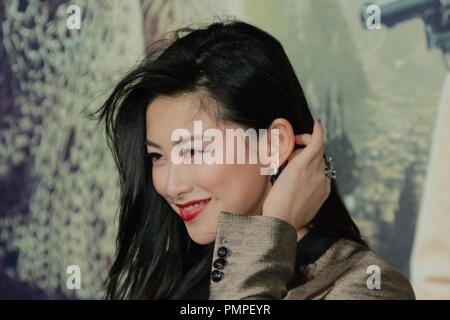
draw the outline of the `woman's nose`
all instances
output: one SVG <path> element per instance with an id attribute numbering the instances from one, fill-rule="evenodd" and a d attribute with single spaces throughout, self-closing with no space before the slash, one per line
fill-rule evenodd
<path id="1" fill-rule="evenodd" d="M 174 164 L 170 166 L 167 181 L 166 190 L 166 194 L 174 201 L 178 202 L 183 195 L 188 193 L 192 190 L 192 186 L 189 182 L 186 165 L 181 164 L 179 165 Z"/>

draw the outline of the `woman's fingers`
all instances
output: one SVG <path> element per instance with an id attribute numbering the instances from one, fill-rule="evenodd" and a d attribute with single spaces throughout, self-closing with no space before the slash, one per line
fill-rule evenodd
<path id="1" fill-rule="evenodd" d="M 312 139 L 310 146 L 311 151 L 312 155 L 319 153 L 321 150 L 322 145 L 323 147 L 324 130 L 320 123 L 316 120 L 314 124 L 313 130 Z"/>
<path id="2" fill-rule="evenodd" d="M 310 134 L 301 134 L 295 136 L 295 144 L 298 145 L 302 146 L 303 147 L 293 150 L 288 159 L 288 162 L 299 153 L 303 152 L 304 148 L 310 144 L 312 140 L 312 135 Z"/>
<path id="3" fill-rule="evenodd" d="M 319 158 L 318 160 L 323 159 L 324 149 L 324 145 L 323 141 L 324 135 L 324 130 L 320 123 L 316 120 L 314 124 L 313 131 L 312 135 L 308 134 L 303 134 L 295 136 L 295 140 L 296 144 L 302 145 L 303 144 L 307 146 L 303 149 L 298 149 L 293 152 L 290 156 L 288 160 L 289 162 L 297 153 L 302 153 L 302 159 L 310 163 L 315 159 Z"/>
<path id="4" fill-rule="evenodd" d="M 318 164 L 325 163 L 324 155 L 325 147 L 324 143 L 322 143 L 320 147 L 318 152 L 316 153 L 314 158 L 311 161 L 311 163 L 316 163 Z"/>
<path id="5" fill-rule="evenodd" d="M 293 158 L 298 154 L 304 151 L 304 147 L 303 149 L 297 149 L 292 152 L 289 156 L 288 158 L 288 162 L 290 162 L 292 159 Z"/>
<path id="6" fill-rule="evenodd" d="M 295 144 L 298 145 L 304 145 L 306 146 L 310 144 L 312 140 L 312 136 L 313 135 L 305 133 L 307 134 L 300 134 L 295 136 Z"/>

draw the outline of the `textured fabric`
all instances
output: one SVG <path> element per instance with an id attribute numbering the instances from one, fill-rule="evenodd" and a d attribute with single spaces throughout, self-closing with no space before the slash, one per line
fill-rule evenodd
<path id="1" fill-rule="evenodd" d="M 299 285 L 288 288 L 295 276 L 296 260 L 297 238 L 295 229 L 286 221 L 274 217 L 258 216 L 246 216 L 224 212 L 220 212 L 217 234 L 214 249 L 213 261 L 219 258 L 217 250 L 221 247 L 226 247 L 228 251 L 226 267 L 222 269 L 223 277 L 219 282 L 210 281 L 210 300 L 272 299 L 298 300 L 303 299 L 415 299 L 415 294 L 406 276 L 391 266 L 379 256 L 359 243 L 345 239 L 340 239 L 336 241 L 314 262 L 301 267 L 304 277 Z M 380 289 L 369 289 L 368 280 L 371 275 L 370 266 L 377 266 L 380 271 Z M 216 269 L 212 266 L 211 271 Z"/>
<path id="2" fill-rule="evenodd" d="M 0 267 L 0 299 L 15 297 L 48 297 L 52 299 L 101 299 L 105 293 L 103 283 L 114 260 L 117 227 L 113 221 L 120 193 L 118 172 L 100 126 L 86 118 L 88 112 L 94 111 L 105 101 L 113 83 L 118 82 L 123 72 L 133 66 L 144 50 L 142 11 L 138 0 L 122 1 L 99 0 L 95 1 L 72 1 L 68 0 L 34 1 L 0 0 Z M 66 23 L 69 15 L 66 11 L 70 4 L 78 5 L 81 12 L 81 29 L 67 30 Z M 70 265 L 77 265 L 81 273 L 81 288 L 74 290 L 66 286 L 69 275 L 66 271 Z"/>
<path id="3" fill-rule="evenodd" d="M 294 277 L 288 285 L 288 289 L 292 288 L 304 282 L 305 276 L 302 271 L 302 267 L 306 266 L 311 263 L 317 260 L 332 244 L 338 240 L 337 238 L 328 236 L 314 230 L 311 230 L 297 242 L 295 269 L 294 267 L 295 273 Z M 209 300 L 209 286 L 211 279 L 209 274 L 207 274 L 192 291 L 188 299 L 191 300 Z"/>
<path id="4" fill-rule="evenodd" d="M 287 287 L 289 291 L 290 290 L 300 285 L 306 281 L 306 277 L 304 273 L 304 269 L 310 264 L 314 262 L 326 252 L 330 248 L 332 244 L 339 240 L 337 237 L 332 237 L 321 233 L 313 229 L 303 236 L 297 244 L 296 255 L 296 260 L 294 269 L 295 273 L 294 277 L 288 285 Z"/>
<path id="5" fill-rule="evenodd" d="M 214 250 L 213 260 L 220 258 L 217 252 L 220 247 L 225 247 L 229 250 L 228 262 L 223 271 L 225 277 L 220 281 L 210 283 L 210 299 L 234 299 L 238 300 L 245 299 L 282 299 L 287 293 L 287 283 L 293 278 L 296 253 L 297 236 L 296 231 L 292 225 L 278 218 L 263 216 L 249 216 L 234 214 L 227 212 L 220 212 L 217 233 Z"/>

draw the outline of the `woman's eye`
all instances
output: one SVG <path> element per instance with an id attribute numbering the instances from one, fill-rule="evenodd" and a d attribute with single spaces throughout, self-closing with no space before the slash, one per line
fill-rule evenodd
<path id="1" fill-rule="evenodd" d="M 161 156 L 160 154 L 156 153 L 148 153 L 147 155 L 152 162 L 154 162 L 154 158 L 156 157 L 157 159 L 155 160 L 159 160 Z"/>
<path id="2" fill-rule="evenodd" d="M 160 154 L 156 153 L 147 153 L 147 155 L 151 162 L 154 163 L 160 160 L 162 156 Z M 189 153 L 190 153 L 192 157 L 193 155 L 194 157 L 195 153 L 200 153 L 204 152 L 202 150 L 186 149 L 183 151 L 183 155 L 185 156 Z"/>

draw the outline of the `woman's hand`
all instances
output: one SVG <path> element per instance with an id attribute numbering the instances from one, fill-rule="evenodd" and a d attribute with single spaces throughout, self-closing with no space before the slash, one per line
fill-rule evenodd
<path id="1" fill-rule="evenodd" d="M 299 145 L 306 145 L 305 149 L 298 149 L 292 152 L 288 159 L 288 163 L 276 180 L 267 196 L 263 205 L 263 216 L 273 216 L 284 220 L 290 223 L 298 232 L 312 220 L 331 192 L 331 180 L 325 174 L 324 145 L 323 141 L 324 135 L 324 129 L 318 121 L 315 121 L 312 134 L 304 134 L 296 135 L 295 143 Z"/>

